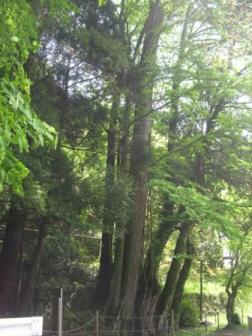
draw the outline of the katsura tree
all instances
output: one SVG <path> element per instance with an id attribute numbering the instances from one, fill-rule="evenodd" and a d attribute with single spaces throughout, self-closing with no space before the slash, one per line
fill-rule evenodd
<path id="1" fill-rule="evenodd" d="M 215 27 L 210 25 L 204 13 L 204 8 L 199 7 L 197 12 L 193 10 L 195 5 L 193 2 L 184 7 L 177 15 L 182 17 L 182 24 L 175 27 L 176 31 L 169 31 L 167 38 L 169 42 L 164 46 L 171 49 L 170 43 L 173 43 L 174 52 L 176 56 L 174 63 L 170 64 L 164 68 L 164 99 L 166 103 L 160 107 L 161 112 L 157 119 L 154 114 L 154 132 L 157 132 L 162 138 L 162 140 L 167 139 L 167 151 L 155 162 L 154 160 L 155 167 L 161 164 L 162 170 L 165 164 L 170 171 L 166 175 L 172 175 L 175 166 L 182 166 L 183 162 L 179 162 L 178 157 L 182 158 L 184 154 L 183 150 L 184 146 L 190 148 L 190 141 L 195 142 L 195 146 L 201 142 L 201 137 L 193 139 L 197 132 L 196 128 L 200 126 L 197 121 L 193 119 L 194 115 L 200 114 L 200 111 L 193 111 L 195 105 L 199 97 L 198 93 L 201 89 L 198 80 L 200 81 L 203 76 L 205 80 L 205 74 L 200 72 L 200 66 L 196 59 L 207 57 L 201 48 L 197 49 L 198 42 L 195 36 L 199 37 L 205 29 L 203 28 L 205 24 L 208 31 L 215 31 Z M 160 236 L 159 242 L 156 248 L 154 245 L 154 259 L 158 260 L 158 257 L 175 226 L 176 222 L 165 223 L 166 218 L 169 222 L 169 217 L 172 217 L 172 202 L 165 198 L 164 205 L 163 216 L 164 220 L 160 226 L 160 234 L 157 230 L 157 237 Z M 195 20 L 202 21 L 202 31 L 197 29 L 194 25 Z M 174 46 L 172 37 L 178 36 L 178 43 Z M 181 173 L 186 174 L 186 167 L 181 167 Z M 146 268 L 152 269 L 148 259 Z M 153 145 L 154 149 L 158 146 L 158 141 Z M 153 275 L 150 275 L 151 282 L 154 282 Z M 169 33 L 171 37 L 172 42 L 169 39 Z M 172 178 L 168 179 L 171 183 Z M 207 36 L 206 43 L 209 40 Z M 167 230 L 167 239 L 165 234 Z M 159 151 L 163 148 L 160 146 Z M 155 124 L 158 124 L 156 129 Z M 160 154 L 157 150 L 157 155 Z M 159 264 L 154 262 L 153 264 Z"/>
<path id="2" fill-rule="evenodd" d="M 188 6 L 186 13 L 186 18 L 182 30 L 178 60 L 174 67 L 176 71 L 173 76 L 173 86 L 167 90 L 167 95 L 171 95 L 171 107 L 169 111 L 168 118 L 170 127 L 169 132 L 168 153 L 164 154 L 163 158 L 168 158 L 168 169 L 163 167 L 159 174 L 167 175 L 169 179 L 163 181 L 164 185 L 174 185 L 174 193 L 169 196 L 168 189 L 165 198 L 166 211 L 161 212 L 162 219 L 162 223 L 157 231 L 157 239 L 153 239 L 154 250 L 157 254 L 153 258 L 151 249 L 153 248 L 151 243 L 147 256 L 149 260 L 152 255 L 154 267 L 150 267 L 150 263 L 147 263 L 147 270 L 151 276 L 153 286 L 158 266 L 158 262 L 161 258 L 162 252 L 169 236 L 174 229 L 179 229 L 182 234 L 188 225 L 188 232 L 183 234 L 188 237 L 191 228 L 197 220 L 190 218 L 192 214 L 190 205 L 181 203 L 182 199 L 177 198 L 177 203 L 171 201 L 175 194 L 179 195 L 176 187 L 186 185 L 185 179 L 191 180 L 192 184 L 197 184 L 200 192 L 200 187 L 205 187 L 206 174 L 205 169 L 205 157 L 209 156 L 207 148 L 209 145 L 208 139 L 213 131 L 219 114 L 224 109 L 225 105 L 222 101 L 226 95 L 225 90 L 223 85 L 223 92 L 219 92 L 217 97 L 218 86 L 222 86 L 216 73 L 210 69 L 213 65 L 207 55 L 202 54 L 202 58 L 205 57 L 205 63 L 209 61 L 209 69 L 203 68 L 203 62 L 197 60 L 193 54 L 187 57 L 187 53 L 195 42 L 191 37 L 194 26 L 189 13 L 193 10 L 193 6 Z M 163 291 L 158 299 L 157 308 L 158 314 L 162 314 L 166 309 L 170 309 L 171 304 L 182 263 L 178 264 L 175 258 L 167 274 L 167 281 Z M 177 254 L 183 254 L 185 251 L 186 244 L 179 244 Z M 186 70 L 190 63 L 190 61 L 195 69 L 195 78 L 192 70 L 189 75 Z M 215 27 L 209 26 L 206 22 L 207 29 L 213 30 L 217 35 Z M 206 44 L 211 38 L 211 31 L 206 39 Z M 204 95 L 204 90 L 208 91 L 208 99 Z M 190 32 L 189 39 L 187 35 L 187 29 Z M 200 201 L 201 194 L 199 193 L 198 201 Z M 176 273 L 172 268 L 176 266 Z M 182 212 L 182 220 L 179 218 Z M 212 86 L 208 85 L 211 80 Z M 204 198 L 204 191 L 201 196 Z M 189 216 L 184 215 L 189 212 Z M 189 125 L 187 130 L 187 121 Z M 167 212 L 168 207 L 171 209 Z M 160 162 L 159 158 L 156 162 Z M 188 89 L 188 82 L 190 86 Z"/>

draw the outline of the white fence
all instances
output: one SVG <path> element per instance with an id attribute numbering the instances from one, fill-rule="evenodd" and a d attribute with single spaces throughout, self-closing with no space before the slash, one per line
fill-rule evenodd
<path id="1" fill-rule="evenodd" d="M 43 322 L 43 317 L 28 317 L 26 318 L 12 318 L 0 319 L 0 336 L 42 336 Z"/>

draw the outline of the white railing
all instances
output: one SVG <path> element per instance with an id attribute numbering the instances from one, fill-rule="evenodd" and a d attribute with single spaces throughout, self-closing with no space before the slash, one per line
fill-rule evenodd
<path id="1" fill-rule="evenodd" d="M 8 318 L 0 319 L 0 336 L 42 336 L 43 324 L 43 317 L 27 317 L 25 318 Z"/>

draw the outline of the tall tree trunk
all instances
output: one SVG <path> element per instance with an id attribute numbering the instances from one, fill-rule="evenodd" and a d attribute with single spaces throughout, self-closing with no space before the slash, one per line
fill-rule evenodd
<path id="1" fill-rule="evenodd" d="M 23 283 L 23 273 L 24 269 L 23 260 L 23 238 L 22 236 L 21 240 L 19 252 L 19 256 L 18 271 L 17 270 L 18 274 L 17 287 L 16 294 L 15 311 L 16 314 L 18 310 L 18 306 L 20 302 L 21 292 L 22 287 Z M 23 232 L 24 234 L 24 229 Z"/>
<path id="2" fill-rule="evenodd" d="M 129 149 L 128 151 L 129 143 L 129 127 L 131 111 L 131 100 L 129 94 L 126 97 L 125 102 L 124 111 L 121 122 L 121 133 L 122 135 L 119 141 L 118 150 L 118 162 L 117 160 L 118 172 L 120 174 L 127 174 L 128 168 L 128 155 Z"/>
<path id="3" fill-rule="evenodd" d="M 235 258 L 234 264 L 232 266 L 230 272 L 230 276 L 225 288 L 225 290 L 227 294 L 226 313 L 227 321 L 228 321 L 227 328 L 233 328 L 235 324 L 234 318 L 235 306 L 235 301 L 237 297 L 238 291 L 240 288 L 242 284 L 244 278 L 248 269 L 249 268 L 244 268 L 244 269 L 239 275 L 239 279 L 236 279 L 237 275 L 237 268 L 239 264 L 239 258 Z"/>
<path id="4" fill-rule="evenodd" d="M 190 238 L 189 238 L 187 242 L 187 255 L 185 258 L 184 263 L 180 272 L 179 277 L 174 295 L 172 306 L 174 313 L 175 328 L 178 329 L 179 327 L 180 318 L 181 306 L 182 299 L 185 285 L 190 273 L 190 270 L 192 265 L 193 257 L 195 253 L 195 249 L 192 242 L 191 243 Z"/>
<path id="5" fill-rule="evenodd" d="M 113 235 L 114 218 L 113 211 L 113 199 L 111 190 L 114 183 L 115 175 L 115 168 L 116 146 L 116 130 L 117 112 L 119 104 L 120 98 L 118 94 L 114 99 L 111 110 L 110 115 L 110 119 L 109 128 L 107 134 L 107 160 L 106 165 L 105 188 L 105 199 L 103 213 L 103 224 L 102 241 L 99 272 L 97 283 L 95 297 L 98 304 L 104 303 L 108 299 L 109 293 L 110 283 L 112 272 L 112 263 L 113 253 L 112 251 Z"/>
<path id="6" fill-rule="evenodd" d="M 233 292 L 229 292 L 226 306 L 226 312 L 228 324 L 227 323 L 227 328 L 232 328 L 234 325 L 233 321 L 234 309 L 235 297 Z"/>
<path id="7" fill-rule="evenodd" d="M 126 224 L 120 217 L 116 224 L 115 243 L 115 249 L 113 267 L 110 289 L 110 294 L 108 302 L 108 310 L 107 308 L 108 315 L 114 316 L 117 315 L 120 304 L 122 282 L 123 264 L 124 253 L 125 243 L 125 234 Z M 128 127 L 130 118 L 130 112 L 131 106 L 129 97 L 127 95 L 126 99 L 124 112 L 122 120 L 122 137 L 119 142 L 118 151 L 118 175 L 124 178 L 127 174 L 128 164 L 128 151 L 129 131 Z"/>
<path id="8" fill-rule="evenodd" d="M 18 307 L 18 311 L 19 315 L 27 315 L 33 314 L 32 307 L 32 302 L 34 289 L 39 270 L 41 259 L 43 254 L 46 234 L 46 224 L 44 219 L 43 219 L 40 224 L 39 229 L 36 246 L 35 247 L 33 258 L 32 260 L 30 269 L 23 287 L 21 293 L 21 298 L 20 303 Z"/>
<path id="9" fill-rule="evenodd" d="M 187 242 L 192 226 L 192 222 L 187 222 L 189 223 L 184 223 L 181 227 L 178 239 L 177 240 L 173 258 L 167 275 L 165 284 L 162 292 L 159 297 L 156 308 L 156 314 L 161 315 L 165 313 L 165 311 L 170 311 L 178 281 L 184 258 L 184 254 L 186 253 Z"/>
<path id="10" fill-rule="evenodd" d="M 168 197 L 164 200 L 164 205 L 162 213 L 162 219 L 160 225 L 157 230 L 152 241 L 146 257 L 143 274 L 143 277 L 141 282 L 142 292 L 148 293 L 150 295 L 154 295 L 158 294 L 159 290 L 158 286 L 157 275 L 161 260 L 164 249 L 166 244 L 179 221 L 173 218 L 173 213 L 174 203 L 170 201 Z"/>
<path id="11" fill-rule="evenodd" d="M 150 152 L 150 132 L 151 126 L 149 114 L 152 108 L 152 98 L 154 71 L 156 63 L 156 55 L 163 17 L 163 11 L 159 0 L 150 3 L 150 7 L 149 16 L 145 24 L 145 37 L 143 47 L 141 60 L 139 66 L 139 74 L 138 87 L 135 94 L 135 120 L 133 134 L 133 140 L 131 154 L 131 173 L 133 182 L 134 194 L 134 203 L 131 218 L 127 226 L 126 236 L 122 293 L 122 302 L 121 313 L 122 317 L 127 318 L 133 315 L 139 276 L 139 272 L 143 249 L 144 231 L 145 217 L 147 196 L 148 166 L 147 168 Z"/>
<path id="12" fill-rule="evenodd" d="M 19 209 L 17 205 L 13 202 L 11 205 L 9 210 L 5 233 L 3 246 L 0 257 L 0 315 L 11 315 L 15 313 L 16 294 L 17 290 L 18 283 L 18 270 L 19 260 L 20 246 L 22 242 L 23 231 L 24 229 L 25 214 Z"/>
<path id="13" fill-rule="evenodd" d="M 138 291 L 137 296 L 137 309 L 139 316 L 144 315 L 148 315 L 150 316 L 155 315 L 155 308 L 160 292 L 160 288 L 158 280 L 158 272 L 164 248 L 170 236 L 174 230 L 177 223 L 177 220 L 172 219 L 174 203 L 170 202 L 168 196 L 165 201 L 164 206 L 162 213 L 162 217 L 161 222 L 151 241 L 146 257 L 145 262 L 139 283 Z M 139 325 L 138 328 L 139 330 L 150 326 L 145 325 Z M 155 321 L 151 321 L 152 326 L 155 327 Z"/>
<path id="14" fill-rule="evenodd" d="M 227 328 L 233 328 L 235 324 L 234 321 L 235 303 L 236 298 L 237 294 L 237 290 L 236 287 L 233 287 L 232 290 L 227 291 L 228 298 L 227 301 L 226 308 L 226 312 L 227 322 L 228 320 Z"/>
<path id="15" fill-rule="evenodd" d="M 235 324 L 234 316 L 235 308 L 235 302 L 239 291 L 242 285 L 247 273 L 249 269 L 250 263 L 245 267 L 241 270 L 238 269 L 240 262 L 239 258 L 240 250 L 236 251 L 235 256 L 233 260 L 231 258 L 231 267 L 228 281 L 226 285 L 225 290 L 227 294 L 226 315 L 228 323 L 226 328 L 232 328 Z"/>
<path id="16" fill-rule="evenodd" d="M 141 281 L 142 294 L 145 296 L 148 291 L 148 296 L 156 295 L 158 289 L 157 274 L 162 256 L 165 246 L 176 226 L 177 220 L 172 219 L 173 213 L 174 203 L 170 200 L 168 195 L 166 195 L 163 203 L 162 218 L 160 225 L 151 243 L 147 254 Z M 181 82 L 180 71 L 181 73 L 181 67 L 185 54 L 187 31 L 189 16 L 191 8 L 191 5 L 189 5 L 186 13 L 181 35 L 177 62 L 176 62 L 172 79 L 172 92 L 171 99 L 172 101 L 170 110 L 171 116 L 168 126 L 168 141 L 167 150 L 168 154 L 176 148 L 177 142 L 177 130 L 179 114 L 179 102 L 177 98 Z"/>

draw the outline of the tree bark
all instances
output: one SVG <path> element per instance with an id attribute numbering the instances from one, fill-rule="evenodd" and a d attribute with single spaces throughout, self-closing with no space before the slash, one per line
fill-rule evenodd
<path id="1" fill-rule="evenodd" d="M 17 287 L 16 294 L 15 311 L 16 313 L 18 310 L 18 306 L 20 302 L 21 292 L 22 287 L 23 283 L 23 273 L 24 269 L 23 260 L 23 238 L 22 236 L 21 240 L 19 252 L 19 260 L 17 273 L 18 273 Z"/>
<path id="2" fill-rule="evenodd" d="M 114 183 L 115 175 L 115 168 L 116 146 L 116 128 L 117 112 L 119 104 L 120 97 L 119 95 L 114 98 L 110 114 L 110 119 L 109 128 L 107 134 L 107 160 L 106 165 L 105 188 L 105 197 L 103 213 L 103 221 L 102 244 L 101 249 L 100 264 L 98 276 L 95 296 L 96 302 L 100 304 L 105 303 L 109 296 L 110 283 L 112 272 L 113 250 L 112 252 L 113 234 L 114 219 L 113 210 L 113 199 L 111 189 Z"/>
<path id="3" fill-rule="evenodd" d="M 0 315 L 12 315 L 15 313 L 16 295 L 18 283 L 18 270 L 19 260 L 20 246 L 22 242 L 23 231 L 24 229 L 25 214 L 19 209 L 17 205 L 12 202 L 9 211 L 4 239 L 3 247 L 1 252 L 0 261 Z"/>
<path id="4" fill-rule="evenodd" d="M 178 221 L 172 218 L 173 214 L 174 203 L 170 201 L 167 196 L 164 202 L 164 207 L 162 213 L 163 218 L 154 236 L 153 240 L 149 249 L 147 253 L 143 274 L 141 285 L 142 290 L 149 295 L 156 295 L 159 291 L 157 278 L 157 274 L 160 264 L 163 252 L 167 242 L 174 231 Z"/>
<path id="5" fill-rule="evenodd" d="M 148 296 L 156 295 L 158 291 L 157 273 L 158 271 L 163 251 L 167 242 L 174 230 L 177 224 L 177 220 L 172 219 L 173 213 L 174 203 L 169 199 L 169 195 L 166 195 L 163 203 L 162 218 L 159 228 L 155 234 L 148 251 L 141 281 L 141 286 L 144 297 L 148 291 Z M 182 64 L 185 54 L 187 31 L 189 15 L 191 9 L 191 5 L 189 5 L 186 13 L 181 35 L 177 62 L 176 62 L 172 79 L 172 94 L 171 99 L 172 101 L 170 110 L 171 114 L 171 117 L 168 124 L 168 137 L 167 152 L 170 153 L 176 148 L 177 142 L 177 132 L 179 113 L 179 107 L 178 100 L 174 98 L 178 97 L 178 91 L 180 87 L 181 81 L 180 73 Z"/>
<path id="6" fill-rule="evenodd" d="M 163 315 L 165 311 L 170 311 L 178 281 L 183 262 L 186 251 L 188 237 L 190 233 L 192 227 L 192 223 L 188 222 L 183 224 L 180 230 L 180 233 L 175 247 L 174 254 L 169 270 L 167 274 L 166 281 L 162 292 L 159 297 L 156 308 L 156 315 Z"/>
<path id="7" fill-rule="evenodd" d="M 107 308 L 108 315 L 112 316 L 116 316 L 118 313 L 120 306 L 121 297 L 121 293 L 123 278 L 122 280 L 123 268 L 124 249 L 125 247 L 125 232 L 123 231 L 119 233 L 116 239 L 115 254 L 114 262 L 113 267 L 113 271 L 111 280 L 110 295 L 108 302 L 108 310 Z"/>
<path id="8" fill-rule="evenodd" d="M 113 267 L 110 289 L 110 294 L 108 302 L 108 307 L 107 309 L 108 315 L 115 316 L 117 315 L 119 309 L 121 296 L 122 279 L 123 269 L 123 263 L 125 243 L 125 235 L 126 223 L 119 219 L 116 224 L 115 245 L 115 249 Z M 119 149 L 118 158 L 118 175 L 125 176 L 127 175 L 128 163 L 128 152 L 129 132 L 128 128 L 130 117 L 130 112 L 131 106 L 129 97 L 127 95 L 126 99 L 124 113 L 122 121 L 122 128 L 121 126 L 122 137 L 119 142 L 118 151 Z"/>
<path id="9" fill-rule="evenodd" d="M 25 282 L 21 292 L 21 298 L 20 303 L 18 307 L 18 315 L 29 315 L 34 313 L 32 310 L 32 302 L 34 289 L 39 270 L 41 259 L 43 254 L 46 234 L 46 224 L 44 218 L 40 224 L 39 229 L 36 246 L 35 245 L 34 255 L 31 263 L 31 267 L 28 274 Z"/>
<path id="10" fill-rule="evenodd" d="M 175 329 L 178 329 L 179 327 L 180 318 L 181 306 L 182 299 L 185 285 L 190 273 L 190 270 L 192 265 L 193 257 L 195 253 L 195 249 L 192 243 L 189 238 L 187 242 L 187 255 L 185 258 L 184 263 L 181 270 L 174 295 L 172 306 L 173 312 L 174 310 L 174 315 Z"/>
<path id="11" fill-rule="evenodd" d="M 135 95 L 135 117 L 131 155 L 131 173 L 133 182 L 134 194 L 134 201 L 131 217 L 127 226 L 125 247 L 123 279 L 122 290 L 122 301 L 121 314 L 123 318 L 127 318 L 133 315 L 139 276 L 140 265 L 142 257 L 144 233 L 144 228 L 147 196 L 148 164 L 150 153 L 150 131 L 151 127 L 149 112 L 152 108 L 153 79 L 155 75 L 154 70 L 156 63 L 156 55 L 158 43 L 161 32 L 161 28 L 163 17 L 163 10 L 160 1 L 150 2 L 150 7 L 149 16 L 145 24 L 145 37 L 143 45 L 142 55 L 138 70 L 139 80 Z"/>
<path id="12" fill-rule="evenodd" d="M 235 292 L 228 292 L 228 297 L 226 307 L 226 312 L 227 322 L 228 320 L 227 328 L 232 328 L 234 326 L 233 315 L 234 317 L 235 301 L 236 296 Z"/>
<path id="13" fill-rule="evenodd" d="M 241 240 L 238 248 L 235 252 L 233 258 L 231 258 L 231 266 L 229 274 L 229 278 L 226 284 L 225 289 L 225 290 L 227 294 L 226 315 L 228 323 L 226 328 L 232 328 L 235 324 L 234 317 L 235 307 L 235 303 L 238 293 L 238 292 L 243 284 L 244 281 L 251 264 L 244 265 L 243 269 L 241 271 L 240 266 L 241 266 L 240 253 L 243 244 L 243 240 Z"/>

